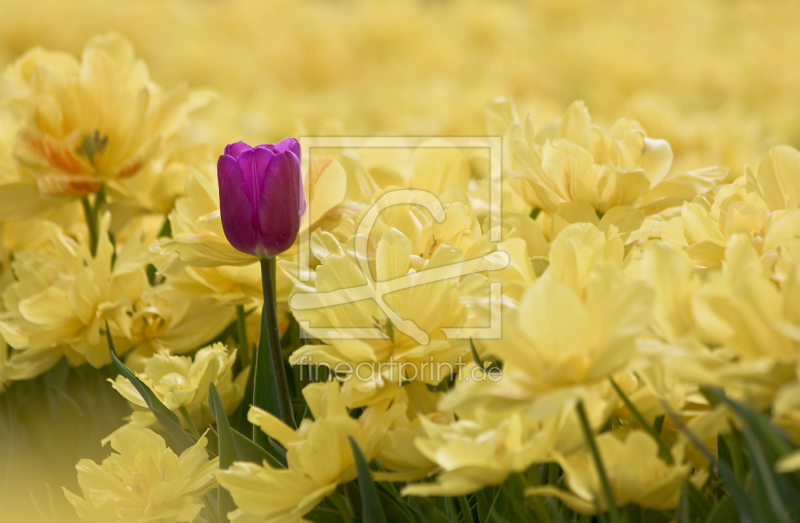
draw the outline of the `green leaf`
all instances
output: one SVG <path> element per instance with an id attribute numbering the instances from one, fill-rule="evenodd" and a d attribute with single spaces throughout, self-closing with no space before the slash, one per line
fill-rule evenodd
<path id="1" fill-rule="evenodd" d="M 688 480 L 683 484 L 678 505 L 675 510 L 675 514 L 674 521 L 677 523 L 690 523 L 690 507 L 688 490 L 687 486 Z"/>
<path id="2" fill-rule="evenodd" d="M 195 438 L 183 430 L 177 416 L 164 405 L 147 386 L 120 361 L 116 355 L 108 324 L 106 322 L 106 333 L 112 361 L 122 375 L 132 383 L 165 431 L 171 447 L 179 455 L 197 442 Z"/>
<path id="3" fill-rule="evenodd" d="M 393 522 L 402 522 L 415 523 L 416 519 L 407 502 L 399 497 L 393 487 L 390 489 L 384 486 L 384 484 L 378 483 L 376 487 L 383 506 L 388 508 L 389 516 Z"/>
<path id="4" fill-rule="evenodd" d="M 729 399 L 722 391 L 711 388 L 702 388 L 701 392 L 709 401 L 712 405 L 719 402 L 725 403 L 730 408 L 750 426 L 758 436 L 759 440 L 767 444 L 769 449 L 773 452 L 776 459 L 793 451 L 793 447 L 788 438 L 755 411 L 736 401 Z"/>
<path id="5" fill-rule="evenodd" d="M 261 328 L 259 343 L 255 353 L 254 374 L 253 405 L 273 414 L 280 419 L 280 409 L 276 379 L 270 352 L 270 343 L 268 332 L 266 316 L 268 307 L 264 307 L 262 311 Z M 269 444 L 269 438 L 258 427 L 253 426 L 253 440 L 260 446 L 264 448 Z"/>
<path id="6" fill-rule="evenodd" d="M 358 445 L 350 435 L 348 438 L 351 445 L 358 474 L 358 480 L 362 501 L 362 520 L 366 523 L 387 523 L 386 517 L 380 502 L 377 490 L 366 460 Z"/>
<path id="7" fill-rule="evenodd" d="M 581 426 L 588 446 L 589 446 L 597 471 L 608 508 L 609 519 L 614 523 L 620 523 L 621 519 L 618 507 L 615 502 L 609 481 L 590 425 L 584 408 L 583 401 L 577 402 L 577 409 Z"/>
<path id="8" fill-rule="evenodd" d="M 201 497 L 211 520 L 212 521 L 219 521 L 219 516 L 218 512 L 217 499 L 209 493 L 208 493 Z"/>
<path id="9" fill-rule="evenodd" d="M 685 487 L 688 495 L 689 510 L 691 514 L 695 514 L 703 519 L 707 518 L 712 511 L 713 507 L 710 501 L 691 481 L 687 479 L 685 483 Z"/>
<path id="10" fill-rule="evenodd" d="M 472 338 L 469 339 L 470 342 L 470 346 L 471 352 L 473 359 L 475 362 L 479 367 L 483 368 L 483 363 L 479 355 L 473 342 Z"/>
<path id="11" fill-rule="evenodd" d="M 344 520 L 338 512 L 327 509 L 316 508 L 303 516 L 304 519 L 315 523 L 344 523 Z"/>
<path id="12" fill-rule="evenodd" d="M 489 502 L 486 494 L 487 492 L 485 488 L 481 490 L 474 493 L 476 501 L 477 510 L 479 523 L 484 523 L 488 520 L 489 506 Z"/>
<path id="13" fill-rule="evenodd" d="M 252 399 L 254 394 L 254 371 L 252 363 L 247 371 L 248 372 L 244 396 L 245 400 L 241 401 L 235 412 L 231 417 L 230 420 L 234 429 L 244 434 L 248 434 L 252 440 L 252 438 L 255 427 L 248 421 L 247 417 L 251 404 L 247 399 Z"/>
<path id="14" fill-rule="evenodd" d="M 214 383 L 210 383 L 208 396 L 210 410 L 216 422 L 218 435 L 218 443 L 219 467 L 222 471 L 228 469 L 233 463 L 237 456 L 237 450 L 234 440 L 232 430 L 228 421 L 226 413 Z M 224 523 L 229 522 L 227 514 L 233 510 L 235 506 L 231 496 L 229 492 L 220 485 L 218 488 L 218 502 L 219 522 Z"/>
<path id="15" fill-rule="evenodd" d="M 469 503 L 466 497 L 463 495 L 458 497 L 459 508 L 462 515 L 463 520 L 467 523 L 475 523 Z"/>
<path id="16" fill-rule="evenodd" d="M 692 432 L 688 428 L 681 418 L 665 406 L 667 413 L 676 425 L 684 432 L 691 442 L 706 458 L 717 470 L 721 478 L 731 491 L 731 496 L 738 507 L 740 520 L 743 523 L 750 523 L 754 522 L 752 505 L 743 486 L 739 482 L 730 467 L 726 464 L 720 461 L 714 453 L 704 445 L 702 441 Z"/>
<path id="17" fill-rule="evenodd" d="M 439 510 L 428 498 L 422 497 L 408 496 L 407 499 L 409 504 L 419 516 L 421 520 L 427 523 L 449 523 L 446 518 Z"/>
<path id="18" fill-rule="evenodd" d="M 758 521 L 774 521 L 782 523 L 791 523 L 793 520 L 781 497 L 777 483 L 785 480 L 777 476 L 773 470 L 774 464 L 770 464 L 749 427 L 744 427 L 745 444 L 749 455 L 756 487 L 762 495 L 763 501 L 755 505 L 761 514 Z"/>
<path id="19" fill-rule="evenodd" d="M 286 468 L 285 461 L 282 461 L 266 450 L 234 429 L 231 429 L 235 446 L 237 451 L 238 460 L 261 464 L 265 461 L 275 468 Z"/>
<path id="20" fill-rule="evenodd" d="M 648 423 L 644 417 L 618 385 L 613 378 L 609 377 L 609 381 L 619 397 L 621 398 L 626 407 L 632 414 L 641 427 L 647 431 L 657 444 L 659 449 L 659 453 L 662 459 L 669 465 L 673 465 L 675 461 L 669 448 L 660 436 L 660 430 L 656 431 L 653 426 Z"/>
<path id="21" fill-rule="evenodd" d="M 731 494 L 720 501 L 706 520 L 706 523 L 728 523 L 740 520 L 736 501 Z"/>

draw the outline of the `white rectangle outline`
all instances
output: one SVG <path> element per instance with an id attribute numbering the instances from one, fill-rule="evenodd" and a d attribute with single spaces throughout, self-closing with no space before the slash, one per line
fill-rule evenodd
<path id="1" fill-rule="evenodd" d="M 502 241 L 501 221 L 502 199 L 502 138 L 497 136 L 301 136 L 297 138 L 302 150 L 301 166 L 304 176 L 304 189 L 308 203 L 306 211 L 310 217 L 310 166 L 311 148 L 339 148 L 343 149 L 376 148 L 488 148 L 490 153 L 489 198 L 489 239 L 493 244 Z M 456 338 L 497 339 L 501 336 L 500 326 L 501 318 L 498 310 L 490 313 L 490 327 L 452 328 L 442 329 L 447 338 Z M 305 282 L 310 281 L 310 241 L 311 223 L 299 233 L 298 266 L 298 280 Z M 300 322 L 301 334 L 304 338 L 308 336 L 330 338 L 329 328 L 311 328 L 308 321 Z M 492 282 L 491 287 L 491 301 L 499 304 L 501 291 L 499 282 Z M 424 140 L 442 140 L 448 142 L 424 143 Z M 409 143 L 414 140 L 422 142 L 417 144 Z"/>
<path id="2" fill-rule="evenodd" d="M 494 243 L 501 241 L 501 231 L 502 183 L 501 179 L 502 167 L 502 139 L 498 136 L 423 136 L 377 136 L 373 137 L 339 136 L 300 136 L 298 140 L 303 152 L 301 160 L 302 172 L 306 173 L 304 181 L 304 190 L 309 203 L 306 212 L 310 217 L 310 165 L 311 149 L 316 148 L 398 148 L 402 147 L 413 148 L 442 148 L 446 147 L 461 148 L 489 148 L 490 175 L 489 180 L 490 190 L 489 207 L 490 241 Z M 310 230 L 312 223 L 299 233 L 298 281 L 306 282 L 310 281 Z M 423 141 L 433 139 L 445 140 L 448 144 L 440 142 L 427 144 Z M 421 144 L 410 144 L 409 140 L 420 140 Z"/>

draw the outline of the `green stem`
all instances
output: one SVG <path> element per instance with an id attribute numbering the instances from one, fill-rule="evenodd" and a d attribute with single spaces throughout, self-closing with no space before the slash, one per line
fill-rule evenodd
<path id="1" fill-rule="evenodd" d="M 660 415 L 655 418 L 653 426 L 654 430 L 660 435 L 661 434 L 665 417 L 664 415 Z"/>
<path id="2" fill-rule="evenodd" d="M 185 406 L 180 406 L 179 411 L 190 430 L 190 431 L 196 438 L 200 437 L 199 431 L 194 424 Z"/>
<path id="3" fill-rule="evenodd" d="M 467 498 L 463 494 L 457 498 L 462 515 L 463 521 L 466 523 L 475 523 Z"/>
<path id="4" fill-rule="evenodd" d="M 338 492 L 334 492 L 334 493 L 327 497 L 335 505 L 343 519 L 345 523 L 354 523 L 349 510 L 345 501 L 342 495 Z"/>
<path id="5" fill-rule="evenodd" d="M 659 452 L 662 458 L 669 465 L 674 465 L 675 462 L 670 450 L 660 436 L 658 431 L 655 430 L 653 426 L 648 423 L 644 417 L 618 385 L 613 378 L 609 377 L 609 381 L 619 397 L 621 398 L 627 408 L 633 415 L 642 428 L 646 430 L 655 441 L 659 448 Z"/>
<path id="6" fill-rule="evenodd" d="M 236 307 L 239 357 L 243 369 L 247 368 L 250 364 L 250 361 L 246 327 L 245 320 L 245 314 L 243 305 L 237 305 Z"/>
<path id="7" fill-rule="evenodd" d="M 291 428 L 295 428 L 294 416 L 285 368 L 281 349 L 277 315 L 277 308 L 275 286 L 276 261 L 274 257 L 261 260 L 262 286 L 264 298 L 264 323 L 261 327 L 266 329 L 268 347 L 258 347 L 259 352 L 265 349 L 269 351 L 276 386 L 279 411 L 280 418 Z M 261 374 L 257 372 L 256 377 L 255 389 L 266 385 L 257 382 Z M 257 365 L 264 360 L 257 358 Z"/>
<path id="8" fill-rule="evenodd" d="M 745 467 L 742 455 L 743 455 L 742 449 L 740 444 L 734 433 L 729 433 L 721 436 L 727 448 L 731 459 L 731 464 L 734 474 L 738 479 L 743 480 L 746 474 Z"/>
<path id="9" fill-rule="evenodd" d="M 89 232 L 90 250 L 92 257 L 96 255 L 98 240 L 96 208 L 93 208 L 87 196 L 82 199 L 82 204 Z"/>
<path id="10" fill-rule="evenodd" d="M 584 436 L 592 454 L 606 502 L 611 523 L 620 523 L 621 521 L 619 510 L 615 502 L 612 491 L 592 430 L 582 401 L 578 401 L 576 406 L 581 426 Z"/>

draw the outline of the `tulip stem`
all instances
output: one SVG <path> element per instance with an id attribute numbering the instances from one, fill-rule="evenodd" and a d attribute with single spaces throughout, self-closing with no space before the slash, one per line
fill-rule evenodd
<path id="1" fill-rule="evenodd" d="M 89 201 L 88 197 L 83 197 L 82 202 L 83 208 L 87 224 L 89 234 L 90 252 L 93 257 L 96 255 L 97 241 L 97 230 L 96 217 L 94 214 L 91 203 Z"/>
<path id="2" fill-rule="evenodd" d="M 96 256 L 99 237 L 98 228 L 98 219 L 99 209 L 105 202 L 105 191 L 102 185 L 100 189 L 96 194 L 94 200 L 94 204 L 92 204 L 87 196 L 82 199 L 82 204 L 87 224 L 89 235 L 89 244 L 92 257 Z"/>
<path id="3" fill-rule="evenodd" d="M 266 329 L 268 348 L 276 387 L 279 412 L 274 414 L 278 414 L 285 424 L 294 429 L 295 424 L 288 384 L 281 348 L 278 324 L 275 283 L 276 259 L 273 257 L 260 260 L 261 264 L 262 284 L 264 299 L 264 322 L 261 327 Z M 271 384 L 259 383 L 259 377 L 266 374 L 256 371 L 256 380 L 254 384 L 255 398 L 258 398 L 258 390 L 262 387 L 269 387 Z M 265 361 L 262 357 L 256 356 L 256 366 Z M 262 352 L 265 348 L 259 343 L 258 351 Z M 257 406 L 264 408 L 256 402 Z M 262 335 L 261 340 L 266 339 Z"/>
<path id="4" fill-rule="evenodd" d="M 250 360 L 246 326 L 245 319 L 245 313 L 243 305 L 236 305 L 237 319 L 237 330 L 239 355 L 240 361 L 243 369 L 247 368 L 250 364 Z"/>

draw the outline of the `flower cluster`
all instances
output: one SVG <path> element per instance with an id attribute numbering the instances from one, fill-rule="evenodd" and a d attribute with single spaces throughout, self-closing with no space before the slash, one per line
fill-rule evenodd
<path id="1" fill-rule="evenodd" d="M 486 104 L 487 134 L 503 140 L 474 138 L 468 147 L 446 140 L 398 139 L 391 148 L 342 138 L 339 147 L 302 149 L 291 137 L 270 145 L 189 146 L 190 113 L 213 99 L 204 90 L 158 88 L 126 39 L 114 34 L 91 38 L 80 57 L 36 48 L 20 56 L 5 71 L 0 98 L 0 260 L 4 269 L 0 276 L 0 393 L 44 373 L 62 361 L 101 369 L 113 361 L 123 373 L 109 381 L 133 409 L 127 423 L 107 437 L 115 452 L 99 464 L 85 459 L 77 465 L 82 496 L 64 491 L 83 521 L 178 521 L 289 522 L 336 509 L 346 522 L 369 511 L 369 477 L 381 484 L 377 498 L 412 510 L 472 518 L 471 499 L 481 522 L 487 494 L 508 493 L 497 509 L 569 518 L 633 508 L 664 518 L 691 497 L 719 499 L 725 459 L 742 478 L 741 447 L 753 438 L 740 406 L 751 406 L 760 426 L 773 430 L 783 459 L 749 463 L 763 475 L 795 471 L 800 465 L 794 450 L 800 437 L 800 150 L 776 145 L 751 165 L 691 165 L 636 120 L 620 119 L 607 128 L 593 123 L 585 103 L 573 102 L 563 115 L 538 129 L 505 98 Z M 431 499 L 449 498 L 444 512 Z"/>

